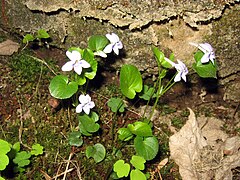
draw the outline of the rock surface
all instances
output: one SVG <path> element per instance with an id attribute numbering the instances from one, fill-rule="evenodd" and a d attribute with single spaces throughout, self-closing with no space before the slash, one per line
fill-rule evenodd
<path id="1" fill-rule="evenodd" d="M 220 84 L 225 84 L 237 79 L 239 79 L 240 66 L 239 55 L 239 9 L 239 0 L 198 0 L 196 1 L 184 0 L 161 1 L 157 0 L 137 0 L 133 1 L 127 0 L 111 0 L 107 1 L 101 0 L 54 0 L 50 1 L 46 0 L 41 0 L 37 1 L 33 0 L 2 0 L 6 3 L 0 5 L 2 10 L 1 16 L 1 24 L 10 27 L 16 32 L 22 35 L 35 32 L 41 28 L 47 30 L 51 36 L 52 40 L 52 45 L 65 49 L 74 46 L 86 47 L 86 42 L 88 37 L 94 34 L 105 34 L 110 32 L 114 32 L 118 34 L 124 44 L 124 51 L 113 66 L 118 68 L 123 63 L 129 63 L 134 64 L 143 72 L 147 75 L 157 73 L 157 69 L 151 48 L 152 45 L 157 46 L 162 49 L 167 57 L 172 51 L 176 58 L 182 60 L 190 67 L 193 62 L 193 53 L 196 49 L 188 44 L 190 42 L 209 42 L 215 48 L 219 67 Z"/>

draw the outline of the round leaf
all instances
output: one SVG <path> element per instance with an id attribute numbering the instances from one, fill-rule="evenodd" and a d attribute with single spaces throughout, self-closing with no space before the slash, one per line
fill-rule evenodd
<path id="1" fill-rule="evenodd" d="M 9 159 L 7 155 L 1 152 L 0 153 L 0 171 L 4 170 L 9 163 Z"/>
<path id="2" fill-rule="evenodd" d="M 150 160 L 154 159 L 158 152 L 159 146 L 158 141 L 155 136 L 143 138 L 138 136 L 134 139 L 134 144 L 137 155 L 141 156 L 146 160 Z"/>
<path id="3" fill-rule="evenodd" d="M 88 158 L 93 157 L 95 162 L 98 163 L 102 161 L 105 157 L 106 153 L 105 147 L 102 144 L 98 143 L 92 146 L 88 146 L 86 149 L 86 155 Z"/>
<path id="4" fill-rule="evenodd" d="M 41 29 L 40 30 L 39 29 L 36 37 L 40 39 L 43 38 L 48 38 L 51 36 L 45 31 L 47 30 Z"/>
<path id="5" fill-rule="evenodd" d="M 19 167 L 23 167 L 30 164 L 30 160 L 29 159 L 31 156 L 31 154 L 25 151 L 20 151 L 22 152 L 17 153 L 15 159 L 14 157 L 13 161 L 16 165 L 17 163 Z"/>
<path id="6" fill-rule="evenodd" d="M 32 144 L 32 149 L 30 153 L 33 155 L 37 156 L 43 154 L 43 146 L 42 146 L 39 144 L 34 144 L 33 146 Z"/>
<path id="7" fill-rule="evenodd" d="M 11 149 L 11 143 L 10 145 L 7 141 L 0 139 L 0 145 L 1 149 L 0 147 L 0 153 L 5 154 L 7 154 Z"/>
<path id="8" fill-rule="evenodd" d="M 68 83 L 68 78 L 66 76 L 62 75 L 56 75 L 51 81 L 49 86 L 50 94 L 54 97 L 60 99 L 65 99 L 69 98 L 74 94 L 77 92 L 78 88 L 78 84 L 76 82 L 72 82 Z"/>
<path id="9" fill-rule="evenodd" d="M 124 95 L 130 99 L 132 99 L 135 97 L 136 93 L 137 92 L 141 92 L 142 90 L 142 78 L 140 73 L 137 68 L 133 65 L 130 65 L 126 64 L 121 67 L 120 76 L 120 88 L 123 94 Z"/>
<path id="10" fill-rule="evenodd" d="M 146 161 L 143 157 L 139 156 L 133 155 L 131 160 L 130 161 L 130 162 L 136 169 L 143 170 L 145 169 L 145 165 L 144 164 Z"/>
<path id="11" fill-rule="evenodd" d="M 69 144 L 72 146 L 77 146 L 78 147 L 82 145 L 83 143 L 82 137 L 81 136 L 81 132 L 79 131 L 73 131 L 75 132 L 71 132 L 68 139 L 69 140 Z"/>
<path id="12" fill-rule="evenodd" d="M 125 177 L 127 177 L 129 173 L 130 169 L 130 165 L 128 163 L 124 163 L 124 160 L 119 160 L 114 164 L 113 168 L 114 172 L 116 172 L 118 177 L 120 178 Z"/>
<path id="13" fill-rule="evenodd" d="M 147 179 L 144 173 L 137 169 L 133 170 L 132 170 L 130 174 L 130 180 L 147 180 Z"/>

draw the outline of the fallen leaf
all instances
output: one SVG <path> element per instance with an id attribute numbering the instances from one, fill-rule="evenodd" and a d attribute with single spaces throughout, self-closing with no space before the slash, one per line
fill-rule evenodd
<path id="1" fill-rule="evenodd" d="M 20 46 L 18 43 L 14 42 L 11 40 L 7 40 L 0 43 L 0 55 L 6 55 L 10 56 L 11 55 L 15 52 L 17 52 Z"/>
<path id="2" fill-rule="evenodd" d="M 171 156 L 176 163 L 179 167 L 179 172 L 181 175 L 183 180 L 209 180 L 214 179 L 219 180 L 221 179 L 228 180 L 232 179 L 232 174 L 231 170 L 239 166 L 240 166 L 240 137 L 228 137 L 226 133 L 221 130 L 223 123 L 219 120 L 213 117 L 206 117 L 202 116 L 196 119 L 195 115 L 191 109 L 189 109 L 190 113 L 188 120 L 185 125 L 181 128 L 179 132 L 170 137 L 169 147 Z"/>

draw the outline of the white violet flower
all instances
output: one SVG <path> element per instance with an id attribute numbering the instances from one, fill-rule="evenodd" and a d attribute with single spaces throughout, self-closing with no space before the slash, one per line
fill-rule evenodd
<path id="1" fill-rule="evenodd" d="M 74 50 L 72 52 L 68 51 L 66 53 L 67 57 L 71 60 L 69 62 L 65 63 L 62 67 L 62 71 L 71 71 L 73 68 L 75 72 L 79 75 L 81 75 L 82 71 L 82 68 L 89 68 L 90 66 L 90 64 L 86 61 L 82 59 L 81 60 L 81 55 L 78 51 Z"/>
<path id="2" fill-rule="evenodd" d="M 194 46 L 201 50 L 204 54 L 202 58 L 201 57 L 201 62 L 204 63 L 210 62 L 208 61 L 210 60 L 214 65 L 215 54 L 212 47 L 209 43 L 201 43 L 199 44 L 191 42 L 189 44 Z"/>
<path id="3" fill-rule="evenodd" d="M 120 54 L 119 53 L 119 49 L 122 49 L 123 47 L 123 45 L 118 36 L 114 33 L 110 34 L 106 34 L 106 36 L 110 42 L 110 44 L 109 44 L 104 48 L 103 52 L 106 53 L 111 53 L 113 50 L 116 55 Z"/>
<path id="4" fill-rule="evenodd" d="M 170 60 L 169 59 L 165 57 L 164 59 L 174 67 L 175 67 L 175 68 L 177 71 L 178 72 L 174 79 L 174 82 L 177 82 L 181 80 L 181 77 L 186 83 L 186 75 L 188 74 L 188 70 L 186 66 L 182 61 L 178 60 L 176 61 L 179 63 L 175 63 Z"/>
<path id="5" fill-rule="evenodd" d="M 90 108 L 91 110 L 95 105 L 95 104 L 92 100 L 91 102 L 91 98 L 88 94 L 86 95 L 81 95 L 79 96 L 79 100 L 80 104 L 76 107 L 76 111 L 77 113 L 81 113 L 83 111 L 87 114 L 91 113 L 90 112 Z"/>

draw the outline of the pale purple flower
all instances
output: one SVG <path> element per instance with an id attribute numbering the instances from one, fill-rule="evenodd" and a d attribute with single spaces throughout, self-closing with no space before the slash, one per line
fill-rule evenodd
<path id="1" fill-rule="evenodd" d="M 103 52 L 106 53 L 111 53 L 113 50 L 116 55 L 120 54 L 119 53 L 119 49 L 122 49 L 123 47 L 123 45 L 118 36 L 114 33 L 110 34 L 106 34 L 106 36 L 110 42 L 110 44 L 109 44 L 104 48 Z"/>
<path id="2" fill-rule="evenodd" d="M 174 79 L 174 82 L 177 82 L 181 80 L 181 77 L 186 83 L 186 75 L 188 74 L 188 70 L 186 66 L 182 61 L 178 60 L 176 61 L 179 63 L 175 63 L 170 60 L 169 59 L 165 57 L 164 59 L 174 67 L 175 67 L 175 68 L 177 71 L 178 72 Z"/>
<path id="3" fill-rule="evenodd" d="M 88 94 L 86 95 L 81 95 L 79 96 L 79 100 L 80 104 L 76 107 L 76 111 L 77 113 L 81 113 L 83 111 L 87 114 L 91 113 L 90 112 L 90 108 L 91 110 L 95 105 L 95 104 L 92 100 L 91 102 L 91 98 Z"/>
<path id="4" fill-rule="evenodd" d="M 72 52 L 68 51 L 66 53 L 67 57 L 71 60 L 69 61 L 62 66 L 62 71 L 71 71 L 73 68 L 75 72 L 79 75 L 81 75 L 82 71 L 82 68 L 89 68 L 90 66 L 90 64 L 86 61 L 81 58 L 81 54 L 78 51 L 74 50 Z"/>
<path id="5" fill-rule="evenodd" d="M 191 42 L 189 44 L 194 46 L 201 50 L 204 54 L 202 58 L 201 59 L 201 63 L 205 63 L 209 62 L 209 60 L 214 64 L 215 55 L 214 51 L 212 47 L 209 43 L 201 43 L 199 44 Z"/>

